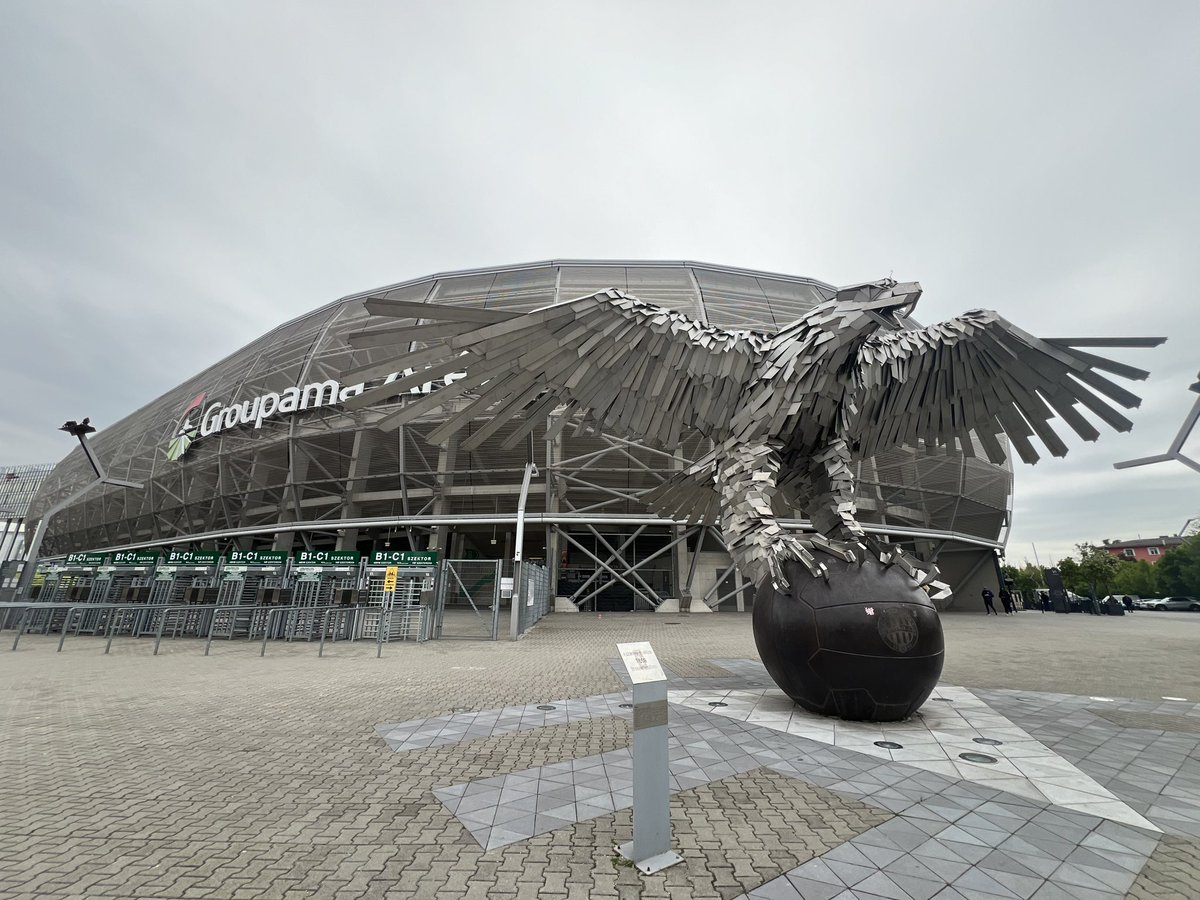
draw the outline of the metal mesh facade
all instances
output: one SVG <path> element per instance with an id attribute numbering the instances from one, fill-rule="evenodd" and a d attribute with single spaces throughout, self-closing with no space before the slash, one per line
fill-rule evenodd
<path id="1" fill-rule="evenodd" d="M 23 554 L 25 540 L 24 521 L 36 496 L 44 481 L 54 468 L 53 464 L 37 464 L 33 465 L 0 466 L 0 538 L 0 576 L 4 566 L 10 559 L 18 558 Z"/>
<path id="2" fill-rule="evenodd" d="M 201 539 L 213 546 L 270 542 L 279 523 L 310 523 L 306 543 L 371 541 L 370 530 L 335 536 L 348 523 L 404 521 L 411 526 L 424 518 L 489 517 L 513 514 L 527 452 L 524 442 L 512 450 L 501 447 L 513 425 L 503 426 L 476 451 L 447 450 L 428 437 L 444 417 L 437 409 L 428 418 L 385 434 L 371 426 L 402 399 L 353 414 L 331 404 L 200 437 L 176 460 L 167 451 L 193 401 L 201 399 L 197 415 L 215 401 L 227 405 L 293 386 L 341 380 L 346 371 L 395 354 L 381 349 L 352 349 L 346 337 L 369 325 L 362 301 L 368 296 L 526 311 L 612 287 L 721 326 L 776 329 L 831 295 L 831 286 L 809 279 L 685 262 L 554 262 L 430 276 L 339 300 L 281 326 L 96 435 L 91 443 L 113 477 L 144 482 L 144 490 L 99 488 L 55 518 L 42 551 L 49 554 Z M 951 453 L 903 449 L 860 463 L 859 498 L 861 521 L 944 536 L 958 534 L 981 543 L 996 543 L 1008 521 L 1011 469 Z M 534 460 L 548 479 L 530 495 L 529 512 L 560 511 L 596 517 L 647 515 L 637 497 L 681 464 L 669 455 L 602 436 L 564 431 L 560 439 L 547 442 L 541 427 L 533 433 Z M 78 448 L 54 468 L 33 505 L 32 516 L 92 476 Z M 698 456 L 708 445 L 697 435 L 686 441 L 683 457 Z"/>

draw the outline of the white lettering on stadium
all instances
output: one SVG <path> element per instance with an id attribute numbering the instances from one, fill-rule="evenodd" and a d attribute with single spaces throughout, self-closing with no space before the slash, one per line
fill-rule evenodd
<path id="1" fill-rule="evenodd" d="M 227 405 L 219 401 L 208 404 L 202 411 L 198 437 L 205 437 L 239 426 L 250 425 L 255 429 L 261 428 L 264 422 L 278 415 L 319 408 L 339 406 L 348 399 L 363 393 L 367 387 L 365 382 L 343 387 L 335 380 L 330 379 L 323 382 L 315 382 L 302 386 L 290 387 L 280 392 L 268 392 L 250 399 Z M 453 373 L 410 389 L 410 394 L 423 395 L 461 379 L 465 373 Z M 381 384 L 389 384 L 400 378 L 415 374 L 413 369 L 388 374 Z M 185 422 L 180 432 L 193 426 Z"/>

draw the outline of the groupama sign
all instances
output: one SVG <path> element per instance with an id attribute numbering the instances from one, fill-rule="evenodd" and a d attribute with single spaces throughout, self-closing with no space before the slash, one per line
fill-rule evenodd
<path id="1" fill-rule="evenodd" d="M 337 407 L 375 385 L 364 382 L 343 386 L 336 380 L 328 380 L 289 387 L 279 392 L 272 391 L 232 403 L 207 400 L 207 392 L 200 393 L 187 405 L 169 441 L 166 453 L 169 460 L 179 460 L 197 440 L 234 428 L 249 427 L 257 430 L 272 419 L 318 408 Z M 452 373 L 410 389 L 410 393 L 417 395 L 427 394 L 465 377 L 465 373 Z M 416 373 L 411 368 L 388 374 L 378 385 L 385 385 Z"/>

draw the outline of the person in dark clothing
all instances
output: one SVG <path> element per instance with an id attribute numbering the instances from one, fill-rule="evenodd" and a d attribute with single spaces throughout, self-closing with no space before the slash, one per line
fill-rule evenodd
<path id="1" fill-rule="evenodd" d="M 1006 614 L 1007 615 L 1012 615 L 1015 611 L 1012 595 L 1006 588 L 1001 588 L 999 596 Z"/>
<path id="2" fill-rule="evenodd" d="M 990 614 L 998 615 L 993 603 L 994 596 L 990 589 L 985 587 L 982 591 L 982 597 L 985 604 L 985 615 Z"/>
<path id="3" fill-rule="evenodd" d="M 1132 597 L 1125 595 L 1122 601 L 1125 608 L 1127 612 L 1132 612 L 1134 607 Z"/>

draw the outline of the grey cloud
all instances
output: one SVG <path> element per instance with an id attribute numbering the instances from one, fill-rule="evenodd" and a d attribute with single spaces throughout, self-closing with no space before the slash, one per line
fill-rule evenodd
<path id="1" fill-rule="evenodd" d="M 927 322 L 982 305 L 1041 335 L 1167 333 L 1167 347 L 1124 357 L 1153 371 L 1134 431 L 1018 471 L 1014 545 L 1153 532 L 1200 511 L 1196 478 L 1186 470 L 1111 472 L 1111 461 L 1159 452 L 1190 401 L 1200 314 L 1191 283 L 1200 212 L 1194 160 L 1200 156 L 1200 8 L 1193 3 L 757 4 L 752 11 L 720 3 L 584 4 L 9 3 L 0 42 L 0 287 L 5 345 L 0 413 L 0 460 L 53 460 L 67 450 L 55 426 L 81 414 L 109 424 L 282 321 L 346 293 L 440 270 L 554 257 L 688 258 L 809 275 L 840 284 L 889 273 L 924 282 L 921 315 Z"/>

